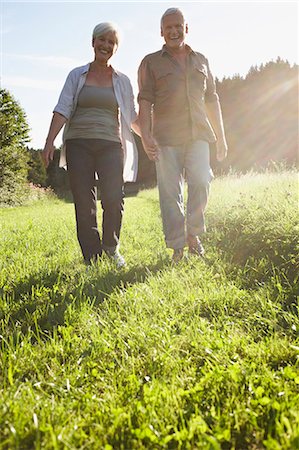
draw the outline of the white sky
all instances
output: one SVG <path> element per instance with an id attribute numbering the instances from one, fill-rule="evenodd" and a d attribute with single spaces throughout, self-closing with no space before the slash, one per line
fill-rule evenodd
<path id="1" fill-rule="evenodd" d="M 279 56 L 293 64 L 298 62 L 298 3 L 265 1 L 251 2 L 231 1 L 205 2 L 131 1 L 105 2 L 75 1 L 19 1 L 1 0 L 1 48 L 0 65 L 1 87 L 9 90 L 25 111 L 30 128 L 32 141 L 29 145 L 34 148 L 43 148 L 53 110 L 68 72 L 73 68 L 93 60 L 93 50 L 91 44 L 91 36 L 94 26 L 100 22 L 109 21 L 115 22 L 121 30 L 122 40 L 119 48 L 111 61 L 113 66 L 130 76 L 135 94 L 137 96 L 137 69 L 144 56 L 161 48 L 163 43 L 159 27 L 160 17 L 167 8 L 175 6 L 182 9 L 189 25 L 189 34 L 186 41 L 196 50 L 208 57 L 214 75 L 220 79 L 236 74 L 245 75 L 251 66 L 274 60 Z M 56 147 L 61 144 L 61 135 L 55 141 Z"/>

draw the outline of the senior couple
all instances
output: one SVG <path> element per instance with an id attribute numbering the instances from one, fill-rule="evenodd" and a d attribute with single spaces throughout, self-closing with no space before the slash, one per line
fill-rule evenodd
<path id="1" fill-rule="evenodd" d="M 113 260 L 118 268 L 125 266 L 125 260 L 119 250 L 119 242 L 124 202 L 123 181 L 135 181 L 137 170 L 137 150 L 131 130 L 141 136 L 144 149 L 150 159 L 155 162 L 162 220 L 166 246 L 173 249 L 172 259 L 175 264 L 183 258 L 184 249 L 187 245 L 189 253 L 199 257 L 203 257 L 204 249 L 200 239 L 205 230 L 204 212 L 207 202 L 212 174 L 209 161 L 209 143 L 216 143 L 218 161 L 226 158 L 227 148 L 220 105 L 214 81 L 207 58 L 187 45 L 184 41 L 189 30 L 182 11 L 177 8 L 168 8 L 161 18 L 161 34 L 165 42 L 161 50 L 148 55 L 142 60 L 138 72 L 139 95 L 138 93 L 139 115 L 135 112 L 133 91 L 128 77 L 110 66 L 110 59 L 117 50 L 119 39 L 118 31 L 112 23 L 101 23 L 93 29 L 92 44 L 94 51 L 94 60 L 86 65 L 74 69 L 69 73 L 54 111 L 42 158 L 46 167 L 53 158 L 55 139 L 63 127 L 63 147 L 60 158 L 60 167 L 67 166 L 76 214 L 77 235 L 84 259 L 87 264 L 97 260 L 104 252 Z M 95 183 L 96 176 L 99 181 L 101 204 L 103 212 L 101 237 L 97 224 L 97 197 Z M 188 186 L 187 207 L 185 216 L 183 194 L 185 178 Z"/>

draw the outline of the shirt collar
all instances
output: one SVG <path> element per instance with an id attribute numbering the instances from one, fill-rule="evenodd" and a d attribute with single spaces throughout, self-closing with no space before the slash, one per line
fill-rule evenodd
<path id="1" fill-rule="evenodd" d="M 164 44 L 161 51 L 161 55 L 164 56 L 164 54 L 167 54 L 172 57 L 172 55 L 167 48 L 166 44 Z M 186 48 L 188 54 L 195 53 L 189 45 L 185 44 L 185 48 Z"/>
<path id="2" fill-rule="evenodd" d="M 83 67 L 83 74 L 86 74 L 89 70 L 91 63 L 89 63 L 84 66 Z M 120 72 L 119 71 L 115 69 L 111 66 L 112 68 L 113 75 L 114 73 L 116 76 L 120 76 Z"/>

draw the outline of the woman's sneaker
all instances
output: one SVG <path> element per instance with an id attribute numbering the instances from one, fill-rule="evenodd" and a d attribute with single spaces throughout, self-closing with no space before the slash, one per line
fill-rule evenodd
<path id="1" fill-rule="evenodd" d="M 117 268 L 120 269 L 126 266 L 126 263 L 124 258 L 119 252 L 116 248 L 116 250 L 111 250 L 105 249 L 104 251 L 111 260 L 113 260 Z"/>
<path id="2" fill-rule="evenodd" d="M 181 261 L 184 255 L 184 249 L 182 248 L 178 249 L 174 249 L 173 255 L 172 258 L 172 263 L 176 264 L 180 261 Z"/>

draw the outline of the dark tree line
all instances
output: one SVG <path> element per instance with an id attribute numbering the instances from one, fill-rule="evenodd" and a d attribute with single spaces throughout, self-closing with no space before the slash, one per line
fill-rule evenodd
<path id="1" fill-rule="evenodd" d="M 275 62 L 269 62 L 258 67 L 252 67 L 245 78 L 238 76 L 217 81 L 217 86 L 222 108 L 227 139 L 229 147 L 229 155 L 223 167 L 224 171 L 231 167 L 240 171 L 246 171 L 252 168 L 258 169 L 268 166 L 270 162 L 292 165 L 296 164 L 298 148 L 298 65 L 291 67 L 289 63 L 278 58 Z"/>
<path id="2" fill-rule="evenodd" d="M 215 146 L 211 145 L 211 162 L 215 173 L 225 173 L 232 169 L 244 172 L 251 169 L 260 170 L 274 163 L 292 166 L 297 164 L 298 148 L 298 65 L 291 66 L 287 61 L 277 58 L 276 62 L 272 61 L 257 67 L 252 67 L 245 78 L 237 75 L 230 78 L 216 79 L 217 89 L 220 98 L 229 150 L 228 159 L 219 165 L 215 158 Z M 67 172 L 58 168 L 59 154 L 60 149 L 56 150 L 54 160 L 46 172 L 41 161 L 41 151 L 28 148 L 28 127 L 24 111 L 7 90 L 1 88 L 0 93 L 0 203 L 3 196 L 11 197 L 13 191 L 21 188 L 26 180 L 42 186 L 50 186 L 59 193 L 68 190 Z M 140 138 L 136 135 L 136 140 L 139 153 L 139 167 L 137 185 L 154 185 L 156 181 L 154 164 L 147 157 L 143 149 Z"/>

